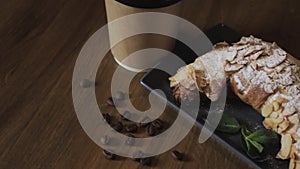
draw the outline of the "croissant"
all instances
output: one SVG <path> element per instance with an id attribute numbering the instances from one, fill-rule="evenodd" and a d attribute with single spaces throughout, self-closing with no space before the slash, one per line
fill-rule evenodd
<path id="1" fill-rule="evenodd" d="M 244 102 L 250 105 L 260 113 L 264 118 L 263 124 L 266 128 L 271 129 L 281 135 L 281 148 L 277 155 L 277 158 L 284 159 L 290 159 L 289 169 L 296 169 L 300 168 L 300 128 L 299 124 L 300 102 L 300 61 L 294 58 L 282 49 L 275 43 L 270 43 L 251 36 L 249 37 L 244 37 L 237 43 L 230 45 L 224 42 L 215 45 L 213 50 L 197 58 L 195 62 L 179 69 L 175 75 L 169 78 L 171 87 L 174 88 L 174 97 L 179 100 L 192 101 L 194 96 L 193 92 L 198 91 L 206 95 L 210 100 L 215 101 L 218 99 L 223 88 L 228 83 L 234 93 Z"/>

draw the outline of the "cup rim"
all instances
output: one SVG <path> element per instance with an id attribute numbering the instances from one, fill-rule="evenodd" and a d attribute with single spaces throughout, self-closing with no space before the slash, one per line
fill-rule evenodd
<path id="1" fill-rule="evenodd" d="M 183 0 L 114 0 L 125 5 L 137 8 L 144 8 L 148 9 L 159 8 L 167 7 L 177 3 Z"/>

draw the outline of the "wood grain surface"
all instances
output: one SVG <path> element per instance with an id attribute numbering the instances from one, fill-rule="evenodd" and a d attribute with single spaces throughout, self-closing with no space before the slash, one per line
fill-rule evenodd
<path id="1" fill-rule="evenodd" d="M 77 119 L 73 106 L 71 90 L 72 75 L 75 62 L 81 48 L 86 41 L 97 29 L 106 24 L 106 19 L 104 2 L 100 0 L 22 0 L 12 0 L 6 1 L 0 0 L 0 125 L 0 169 L 62 168 L 79 169 L 85 168 L 90 169 L 108 168 L 119 169 L 150 168 L 142 166 L 130 159 L 119 158 L 115 161 L 108 161 L 103 157 L 101 148 L 91 141 L 82 129 Z M 206 29 L 218 23 L 222 22 L 244 34 L 253 34 L 269 40 L 276 41 L 297 58 L 300 54 L 300 49 L 297 42 L 300 37 L 300 28 L 299 24 L 300 14 L 298 0 L 267 0 L 263 1 L 257 0 L 242 1 L 238 0 L 210 0 L 206 1 L 186 0 L 183 6 L 183 17 L 191 21 L 202 29 Z M 154 164 L 151 168 L 165 169 L 169 168 L 192 169 L 196 168 L 207 169 L 222 168 L 226 169 L 239 168 L 250 168 L 249 166 L 213 139 L 203 144 L 198 144 L 199 129 L 194 127 L 185 139 L 178 145 L 174 149 L 184 152 L 189 159 L 183 162 L 174 161 L 169 151 L 155 158 Z M 106 99 L 110 97 L 109 88 L 112 75 L 117 66 L 113 59 L 112 55 L 108 53 L 98 71 L 96 91 L 98 102 L 102 110 L 112 113 L 116 111 L 105 104 Z M 138 75 L 131 84 L 131 96 L 133 104 L 143 110 L 149 108 L 147 96 L 148 91 L 140 85 L 139 78 L 143 75 Z M 171 115 L 177 113 L 168 107 L 162 118 L 168 121 Z"/>

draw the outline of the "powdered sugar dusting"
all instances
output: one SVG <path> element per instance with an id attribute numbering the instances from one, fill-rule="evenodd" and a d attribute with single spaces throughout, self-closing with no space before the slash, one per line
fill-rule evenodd
<path id="1" fill-rule="evenodd" d="M 241 98 L 250 99 L 260 98 L 257 100 L 263 104 L 251 105 L 258 109 L 262 109 L 261 105 L 268 105 L 279 104 L 276 109 L 278 117 L 282 118 L 289 123 L 293 123 L 293 127 L 288 128 L 285 132 L 291 134 L 294 140 L 300 142 L 300 127 L 298 126 L 300 114 L 300 68 L 292 60 L 288 59 L 289 55 L 275 43 L 269 43 L 257 38 L 252 36 L 248 37 L 244 37 L 237 43 L 232 46 L 222 45 L 200 57 L 193 63 L 179 70 L 177 75 L 173 76 L 173 82 L 171 79 L 171 85 L 174 84 L 174 79 L 177 79 L 176 83 L 182 85 L 188 90 L 192 90 L 197 87 L 197 78 L 202 78 L 198 81 L 199 85 L 203 83 L 205 87 L 209 87 L 209 91 L 205 89 L 201 90 L 201 85 L 198 86 L 198 90 L 205 93 L 212 101 L 217 100 L 222 87 L 226 84 L 226 78 L 230 78 L 231 83 L 238 91 Z M 254 96 L 257 89 L 262 96 L 261 98 L 260 95 Z M 205 72 L 205 77 L 200 73 L 199 72 Z M 198 77 L 195 76 L 195 75 L 198 70 Z M 277 132 L 281 134 L 283 131 Z"/>

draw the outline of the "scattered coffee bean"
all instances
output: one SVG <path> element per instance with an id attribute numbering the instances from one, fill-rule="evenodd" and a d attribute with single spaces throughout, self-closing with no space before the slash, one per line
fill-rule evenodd
<path id="1" fill-rule="evenodd" d="M 126 111 L 121 115 L 121 119 L 124 120 L 128 121 L 131 115 L 132 114 L 128 111 Z"/>
<path id="2" fill-rule="evenodd" d="M 120 101 L 125 99 L 125 94 L 122 92 L 118 91 L 115 95 L 115 97 L 117 100 L 121 100 Z"/>
<path id="3" fill-rule="evenodd" d="M 151 120 L 150 118 L 146 116 L 146 117 L 143 118 L 139 124 L 139 126 L 143 128 L 148 126 L 150 124 Z"/>
<path id="4" fill-rule="evenodd" d="M 106 123 L 107 122 L 109 125 L 111 121 L 111 116 L 107 113 L 105 113 L 104 112 L 103 117 Z"/>
<path id="5" fill-rule="evenodd" d="M 157 132 L 155 127 L 152 125 L 148 125 L 147 129 L 147 133 L 149 136 L 153 136 L 156 135 Z"/>
<path id="6" fill-rule="evenodd" d="M 125 144 L 130 146 L 134 145 L 135 141 L 135 136 L 131 134 L 126 135 L 128 136 L 127 141 L 126 139 Z"/>
<path id="7" fill-rule="evenodd" d="M 140 159 L 140 163 L 144 166 L 151 166 L 152 162 L 152 158 L 148 157 L 150 158 L 144 158 Z"/>
<path id="8" fill-rule="evenodd" d="M 182 161 L 184 158 L 184 154 L 179 152 L 175 150 L 176 151 L 172 151 L 172 156 L 177 160 Z"/>
<path id="9" fill-rule="evenodd" d="M 121 132 L 123 129 L 123 124 L 120 122 L 118 122 L 113 126 L 114 130 L 115 130 L 119 132 Z"/>
<path id="10" fill-rule="evenodd" d="M 108 98 L 106 102 L 107 102 L 107 104 L 114 107 L 115 105 L 114 101 L 112 97 L 111 97 L 109 98 Z"/>
<path id="11" fill-rule="evenodd" d="M 134 133 L 137 132 L 138 127 L 137 126 L 136 124 L 130 124 L 132 125 L 127 125 L 125 128 L 126 132 Z"/>
<path id="12" fill-rule="evenodd" d="M 163 128 L 164 127 L 163 124 L 164 126 L 163 121 L 159 120 L 161 119 L 157 119 L 155 120 L 150 124 L 153 125 L 156 129 L 160 129 L 159 130 Z"/>
<path id="13" fill-rule="evenodd" d="M 103 150 L 103 154 L 105 157 L 106 158 L 110 160 L 114 160 L 116 157 L 116 155 L 105 150 Z"/>
<path id="14" fill-rule="evenodd" d="M 101 144 L 106 145 L 108 145 L 110 141 L 110 138 L 108 136 L 104 136 L 100 138 L 100 140 Z"/>

